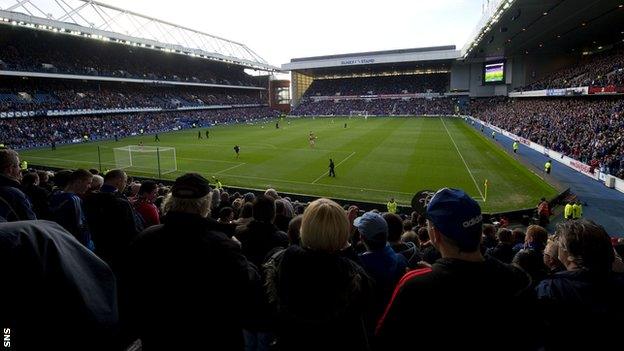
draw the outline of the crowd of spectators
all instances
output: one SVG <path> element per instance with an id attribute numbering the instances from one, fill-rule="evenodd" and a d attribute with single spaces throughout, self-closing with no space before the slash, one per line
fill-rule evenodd
<path id="1" fill-rule="evenodd" d="M 280 113 L 267 107 L 246 107 L 240 108 L 190 111 L 148 113 L 150 112 L 124 114 L 57 117 L 37 117 L 0 119 L 0 143 L 15 148 L 20 148 L 49 146 L 53 143 L 57 144 L 104 139 L 122 138 L 128 136 L 170 131 L 196 126 L 204 126 L 228 123 L 244 123 L 257 120 L 277 117 Z"/>
<path id="2" fill-rule="evenodd" d="M 624 100 L 617 98 L 598 98 L 592 99 L 582 98 L 514 99 L 474 99 L 470 106 L 472 116 L 483 120 L 517 135 L 581 161 L 595 168 L 620 177 L 624 176 L 624 136 L 621 132 L 624 128 Z"/>
<path id="3" fill-rule="evenodd" d="M 257 86 L 258 82 L 255 78 L 245 73 L 242 67 L 198 58 L 164 53 L 156 50 L 113 43 L 105 43 L 95 40 L 26 29 L 5 27 L 0 30 L 0 45 L 3 49 L 0 53 L 0 69 L 5 70 L 73 74 L 110 77 L 176 81 L 243 86 Z"/>
<path id="4" fill-rule="evenodd" d="M 0 112 L 91 109 L 163 108 L 170 109 L 192 106 L 258 104 L 266 104 L 266 100 L 259 92 L 252 93 L 244 91 L 230 90 L 207 90 L 207 88 L 179 87 L 170 87 L 138 84 L 92 83 L 82 83 L 70 81 L 54 81 L 29 80 L 25 81 L 8 81 L 0 89 Z"/>
<path id="5" fill-rule="evenodd" d="M 430 74 L 412 74 L 385 76 L 361 77 L 329 79 L 315 79 L 306 91 L 305 96 L 325 96 L 342 95 L 346 96 L 361 95 L 400 94 L 429 93 L 442 93 L 448 90 L 450 79 L 449 73 L 434 73 Z"/>
<path id="6" fill-rule="evenodd" d="M 456 103 L 453 99 L 447 98 L 427 99 L 421 98 L 399 99 L 353 99 L 331 100 L 315 100 L 307 97 L 290 113 L 294 115 L 305 116 L 350 115 L 352 111 L 356 111 L 365 112 L 369 115 L 379 115 L 383 116 L 392 115 L 447 115 L 454 114 Z"/>
<path id="7" fill-rule="evenodd" d="M 624 241 L 611 239 L 600 225 L 584 219 L 561 222 L 552 236 L 541 226 L 509 228 L 504 223 L 485 224 L 479 204 L 459 189 L 441 189 L 430 199 L 424 213 L 399 214 L 361 211 L 355 206 L 341 206 L 328 198 L 300 204 L 270 188 L 263 193 L 232 193 L 192 172 L 181 176 L 170 186 L 149 181 L 137 182 L 118 169 L 100 175 L 95 169 L 51 172 L 19 169 L 19 155 L 11 149 L 0 150 L 0 221 L 0 248 L 0 264 L 11 268 L 2 278 L 12 289 L 0 289 L 3 327 L 16 331 L 10 341 L 17 349 L 38 349 L 57 345 L 65 350 L 107 350 L 142 349 L 146 351 L 183 348 L 233 350 L 371 350 L 412 349 L 414 328 L 427 337 L 426 346 L 441 349 L 498 349 L 547 350 L 614 346 L 611 338 L 623 322 L 624 265 L 621 258 Z M 73 329 L 63 338 L 52 338 L 69 326 Z M 513 331 L 530 330 L 514 339 Z M 68 323 L 57 323 L 60 313 Z"/>
<path id="8" fill-rule="evenodd" d="M 546 75 L 538 79 L 521 90 L 534 90 L 577 87 L 590 86 L 598 86 L 602 87 L 610 85 L 620 86 L 624 85 L 624 48 L 620 47 L 603 52 L 582 56 L 578 61 Z"/>

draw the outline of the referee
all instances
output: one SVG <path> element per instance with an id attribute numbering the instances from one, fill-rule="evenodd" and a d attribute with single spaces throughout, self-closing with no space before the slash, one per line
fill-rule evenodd
<path id="1" fill-rule="evenodd" d="M 331 159 L 329 159 L 330 163 L 329 164 L 329 176 L 332 177 L 336 177 L 335 170 L 334 171 L 335 166 L 333 160 Z"/>

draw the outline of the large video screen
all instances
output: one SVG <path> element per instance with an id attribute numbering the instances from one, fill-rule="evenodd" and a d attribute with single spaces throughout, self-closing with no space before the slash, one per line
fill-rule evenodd
<path id="1" fill-rule="evenodd" d="M 484 70 L 483 75 L 485 84 L 492 84 L 505 83 L 505 61 L 497 61 L 495 62 L 486 62 L 484 65 Z"/>

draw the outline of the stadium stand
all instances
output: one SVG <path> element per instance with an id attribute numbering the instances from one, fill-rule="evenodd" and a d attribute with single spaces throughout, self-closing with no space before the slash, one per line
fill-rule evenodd
<path id="1" fill-rule="evenodd" d="M 602 171 L 620 177 L 624 176 L 624 140 L 620 132 L 624 126 L 624 100 L 617 98 L 599 97 L 597 98 L 563 98 L 517 99 L 498 98 L 472 100 L 470 108 L 473 115 L 517 135 L 574 158 Z"/>
<path id="2" fill-rule="evenodd" d="M 576 87 L 591 86 L 605 86 L 612 85 L 619 86 L 624 85 L 624 47 L 619 45 L 613 49 L 589 55 L 584 55 L 575 62 L 537 79 L 526 87 L 516 90 L 533 90 Z"/>
<path id="3" fill-rule="evenodd" d="M 150 113 L 65 117 L 43 117 L 0 119 L 0 138 L 4 144 L 13 148 L 36 147 L 49 146 L 53 141 L 59 144 L 84 141 L 85 136 L 90 140 L 119 138 L 132 135 L 137 135 L 142 130 L 146 134 L 176 130 L 182 128 L 190 128 L 193 124 L 200 126 L 229 123 L 242 123 L 265 118 L 275 118 L 280 113 L 267 107 L 243 108 L 176 112 Z"/>
<path id="4" fill-rule="evenodd" d="M 0 90 L 0 112 L 58 110 L 128 108 L 135 108 L 148 107 L 174 109 L 180 107 L 196 107 L 216 105 L 263 105 L 267 101 L 258 93 L 227 89 L 213 89 L 193 87 L 176 87 L 139 84 L 101 83 L 83 83 L 65 80 L 47 80 L 31 79 L 24 81 L 5 79 L 5 84 Z"/>
<path id="5" fill-rule="evenodd" d="M 402 94 L 435 92 L 440 93 L 448 91 L 449 73 L 435 73 L 433 74 L 401 75 L 351 78 L 325 79 L 318 79 L 313 82 L 306 92 L 306 96 L 356 95 Z"/>
<path id="6" fill-rule="evenodd" d="M 106 77 L 129 78 L 243 86 L 259 86 L 252 77 L 244 73 L 240 66 L 212 63 L 206 60 L 176 55 L 164 55 L 160 52 L 144 48 L 98 42 L 90 39 L 75 37 L 70 40 L 65 36 L 60 36 L 50 33 L 3 26 L 0 30 L 0 45 L 4 49 L 0 53 L 0 69 L 14 71 L 58 73 Z M 83 55 L 87 51 L 91 55 Z"/>

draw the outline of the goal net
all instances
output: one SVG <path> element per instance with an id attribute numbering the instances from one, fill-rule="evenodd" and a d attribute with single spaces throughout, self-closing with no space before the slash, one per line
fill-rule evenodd
<path id="1" fill-rule="evenodd" d="M 177 171 L 176 149 L 172 147 L 129 145 L 130 146 L 119 147 L 113 149 L 115 164 L 118 169 L 127 169 L 139 173 L 151 174 L 160 176 Z"/>
<path id="2" fill-rule="evenodd" d="M 352 110 L 354 111 L 350 111 L 349 117 L 368 117 L 368 112 L 366 111 L 358 111 Z"/>

